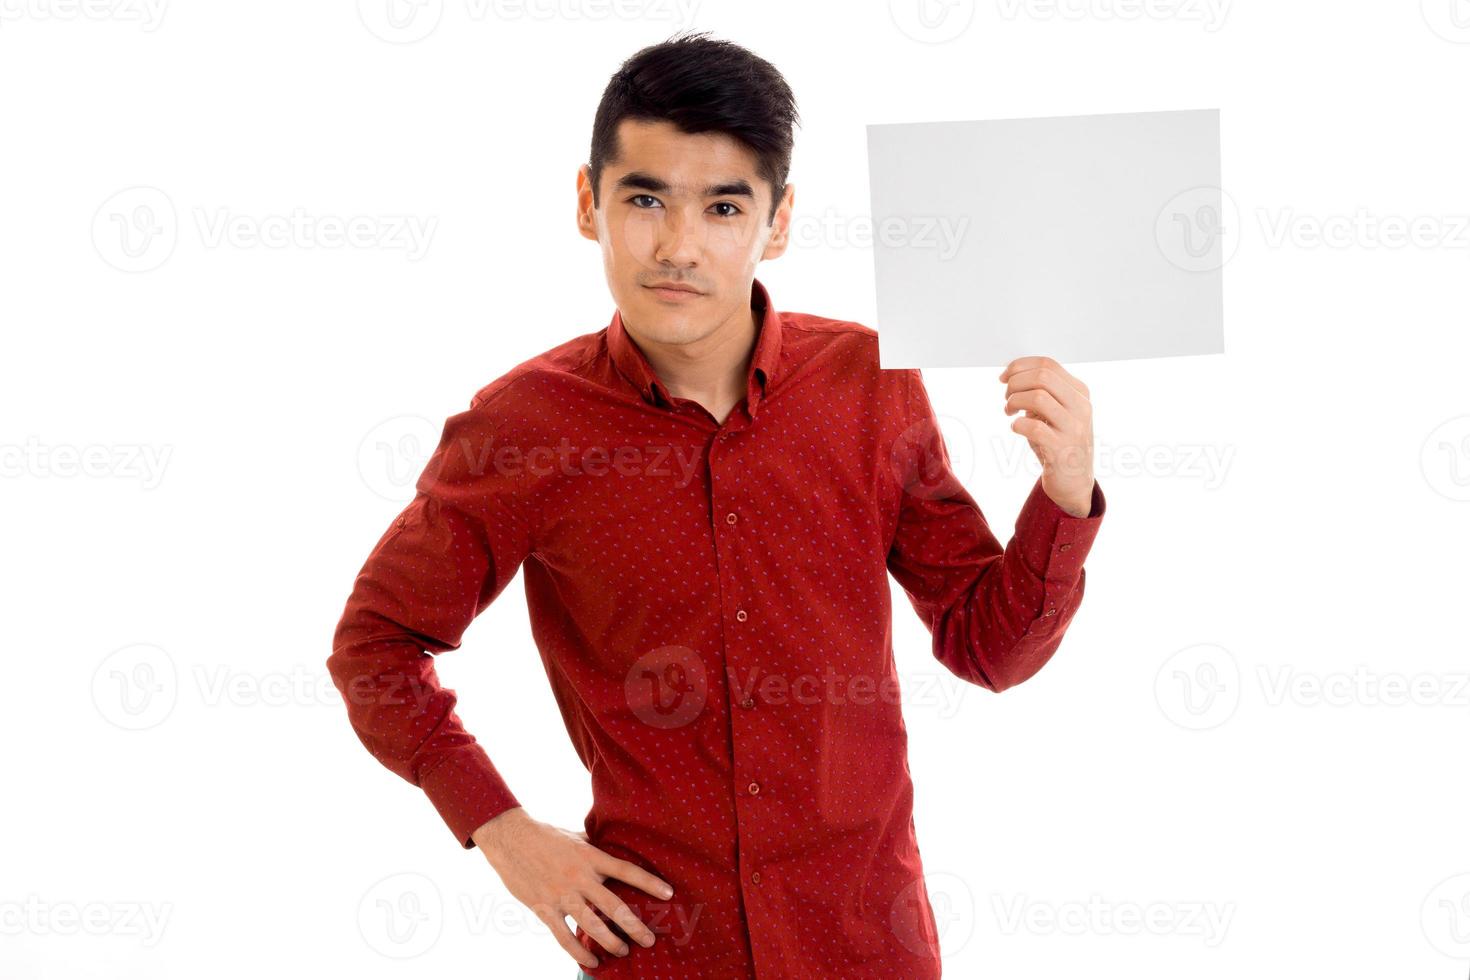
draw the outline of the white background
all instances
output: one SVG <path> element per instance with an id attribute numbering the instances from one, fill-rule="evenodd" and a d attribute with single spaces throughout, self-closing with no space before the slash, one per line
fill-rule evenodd
<path id="1" fill-rule="evenodd" d="M 924 629 L 895 585 L 895 647 L 905 685 L 918 832 L 950 977 L 1465 977 L 1470 961 L 1465 555 L 1470 492 L 1466 81 L 1470 74 L 1470 8 L 1462 0 L 1314 3 L 953 0 L 922 22 L 911 0 L 847 4 L 543 2 L 526 7 L 431 1 L 401 32 L 385 27 L 382 4 L 0 2 L 0 324 L 0 430 L 6 684 L 0 846 L 0 973 L 7 977 L 490 976 L 572 978 L 577 968 L 475 851 L 460 850 L 420 792 L 379 766 L 356 741 L 324 670 L 332 630 L 361 560 L 403 503 L 441 421 L 512 365 L 611 318 L 598 250 L 574 230 L 574 183 L 601 88 L 624 57 L 687 26 L 748 45 L 786 73 L 803 112 L 793 171 L 801 244 L 758 271 L 779 308 L 872 323 L 871 253 L 865 246 L 865 123 L 1221 107 L 1225 189 L 1241 212 L 1226 278 L 1225 355 L 1077 366 L 1094 393 L 1099 479 L 1109 499 L 1081 610 L 1053 663 L 1002 696 L 960 684 L 931 659 Z M 579 829 L 591 791 L 560 724 L 514 582 L 439 668 L 476 732 L 534 817 Z M 990 369 L 924 371 L 960 473 L 1004 540 L 1036 473 Z M 255 241 L 299 208 L 306 228 L 365 216 L 369 241 L 331 248 L 309 232 Z M 151 215 L 164 230 L 130 257 L 115 220 Z M 404 216 L 433 229 L 419 252 L 391 232 Z M 416 930 L 390 932 L 383 914 L 422 909 Z M 1417 241 L 1394 239 L 1393 225 L 1416 219 Z"/>

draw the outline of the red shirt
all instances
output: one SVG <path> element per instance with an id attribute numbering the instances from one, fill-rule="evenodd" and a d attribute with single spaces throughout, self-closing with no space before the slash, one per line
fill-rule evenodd
<path id="1" fill-rule="evenodd" d="M 370 551 L 338 624 L 328 665 L 360 740 L 388 768 L 422 788 L 463 847 L 478 826 L 520 802 L 453 711 L 457 696 L 438 684 L 431 655 L 458 649 L 464 631 L 522 568 L 533 635 L 571 740 L 590 774 L 593 802 L 584 826 L 591 844 L 651 871 L 675 887 L 667 902 L 612 878 L 603 882 L 655 931 L 656 943 L 618 958 L 577 927 L 578 940 L 599 957 L 596 978 L 938 978 L 939 947 L 916 840 L 905 736 L 891 642 L 890 573 L 933 635 L 932 654 L 959 678 L 997 692 L 1028 679 L 1055 653 L 1084 593 L 1083 563 L 1105 509 L 1096 483 L 1089 517 L 1069 517 L 1035 483 L 1004 549 L 953 473 L 918 369 L 879 370 L 877 332 L 857 323 L 776 310 L 758 279 L 751 303 L 763 311 L 743 399 L 721 424 L 696 401 L 671 396 L 615 313 L 606 329 L 576 337 L 517 366 L 477 392 L 468 410 L 449 417 L 412 500 Z"/>

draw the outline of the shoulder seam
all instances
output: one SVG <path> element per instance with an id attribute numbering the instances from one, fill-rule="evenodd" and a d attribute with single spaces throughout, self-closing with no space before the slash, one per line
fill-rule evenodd
<path id="1" fill-rule="evenodd" d="M 487 400 L 486 391 L 492 387 L 499 381 L 506 381 L 502 389 L 510 389 L 523 379 L 530 376 L 536 372 L 533 362 L 558 348 L 554 347 L 517 364 L 499 378 L 493 380 L 480 387 L 471 398 L 471 409 L 480 408 Z M 565 369 L 568 374 L 579 372 L 596 358 L 605 347 L 605 340 L 600 335 L 604 334 L 606 328 L 599 329 L 571 339 L 567 343 L 585 336 L 597 338 L 584 358 Z"/>

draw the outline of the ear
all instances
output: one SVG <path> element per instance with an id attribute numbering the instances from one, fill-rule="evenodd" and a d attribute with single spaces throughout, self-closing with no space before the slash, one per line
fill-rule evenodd
<path id="1" fill-rule="evenodd" d="M 594 241 L 598 241 L 596 220 L 590 175 L 590 165 L 584 164 L 579 167 L 576 180 L 577 194 L 577 224 L 579 233 L 585 238 Z"/>
<path id="2" fill-rule="evenodd" d="M 772 231 L 762 255 L 762 260 L 776 258 L 784 254 L 789 243 L 789 233 L 794 201 L 794 184 L 787 182 L 772 222 Z"/>

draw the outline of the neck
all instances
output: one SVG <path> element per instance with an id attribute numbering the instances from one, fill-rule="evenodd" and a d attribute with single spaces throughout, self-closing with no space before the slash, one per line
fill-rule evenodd
<path id="1" fill-rule="evenodd" d="M 645 355 L 671 396 L 697 401 L 721 422 L 746 395 L 750 366 L 764 311 L 755 309 L 747 303 L 742 310 L 711 333 L 697 341 L 684 345 L 651 344 L 642 347 Z"/>

